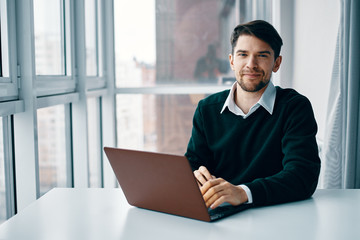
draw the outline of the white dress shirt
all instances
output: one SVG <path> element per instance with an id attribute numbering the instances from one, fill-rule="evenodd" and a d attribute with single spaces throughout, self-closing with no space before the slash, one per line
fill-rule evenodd
<path id="1" fill-rule="evenodd" d="M 253 105 L 250 109 L 248 113 L 246 115 L 236 104 L 234 98 L 235 91 L 237 86 L 237 81 L 233 84 L 229 94 L 220 113 L 221 114 L 223 113 L 226 108 L 228 108 L 230 112 L 234 113 L 236 115 L 241 116 L 245 119 L 248 117 L 253 113 L 261 106 L 269 112 L 269 114 L 272 114 L 273 112 L 275 102 L 276 94 L 276 90 L 274 85 L 273 84 L 271 80 L 258 102 Z M 248 202 L 246 203 L 250 204 L 253 202 L 252 195 L 252 194 L 249 188 L 245 185 L 240 185 L 240 187 L 242 187 L 246 193 L 248 198 Z"/>

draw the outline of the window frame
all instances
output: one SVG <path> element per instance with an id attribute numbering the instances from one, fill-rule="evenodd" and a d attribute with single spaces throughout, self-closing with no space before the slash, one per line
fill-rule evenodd
<path id="1" fill-rule="evenodd" d="M 35 75 L 35 84 L 37 92 L 37 97 L 51 96 L 51 95 L 72 93 L 77 91 L 77 83 L 75 63 L 75 56 L 74 23 L 74 2 L 70 0 L 61 0 L 61 38 L 63 50 L 64 58 L 64 75 Z M 35 66 L 36 69 L 36 63 Z"/>
<path id="2" fill-rule="evenodd" d="M 66 187 L 74 187 L 73 180 L 73 176 L 72 145 L 72 140 L 71 135 L 72 137 L 71 113 L 71 109 L 70 105 L 72 101 L 78 99 L 78 94 L 73 94 L 65 96 L 57 96 L 42 98 L 37 106 L 37 110 L 44 108 L 53 107 L 57 105 L 64 105 L 64 109 L 65 133 L 64 132 L 65 138 L 65 162 L 66 168 L 65 166 L 66 178 Z M 37 184 L 40 187 L 40 175 L 38 174 L 36 178 Z M 37 170 L 40 171 L 40 163 Z M 40 162 L 40 159 L 37 160 Z"/>
<path id="3" fill-rule="evenodd" d="M 7 35 L 8 45 L 8 64 L 9 70 L 8 68 L 9 76 L 7 77 L 0 77 L 0 102 L 3 101 L 15 100 L 18 99 L 18 69 L 16 61 L 17 52 L 16 43 L 16 32 L 15 9 L 15 1 L 5 0 L 6 4 L 7 18 L 7 31 L 8 37 Z"/>
<path id="4" fill-rule="evenodd" d="M 97 73 L 95 76 L 86 74 L 86 84 L 88 90 L 94 90 L 99 89 L 106 88 L 106 73 L 104 68 L 105 56 L 105 50 L 106 48 L 104 38 L 106 34 L 105 18 L 106 14 L 105 9 L 105 4 L 103 0 L 95 0 L 95 12 L 94 14 L 96 18 L 95 21 L 95 34 L 96 40 L 95 38 L 96 50 L 96 57 Z"/>

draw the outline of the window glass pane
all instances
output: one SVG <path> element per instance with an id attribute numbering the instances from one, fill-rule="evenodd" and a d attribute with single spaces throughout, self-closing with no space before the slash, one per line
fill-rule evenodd
<path id="1" fill-rule="evenodd" d="M 86 19 L 85 23 L 86 45 L 86 70 L 87 76 L 102 76 L 103 74 L 102 67 L 103 69 L 103 63 L 102 58 L 103 54 L 102 49 L 102 31 L 101 12 L 102 0 L 85 0 L 85 19 Z"/>
<path id="2" fill-rule="evenodd" d="M 88 106 L 88 142 L 89 148 L 88 146 L 89 152 L 89 187 L 102 187 L 101 164 L 101 145 L 100 122 L 100 107 L 98 98 L 89 98 L 87 102 Z"/>
<path id="3" fill-rule="evenodd" d="M 0 0 L 0 77 L 9 77 L 9 62 L 8 47 L 9 49 L 8 42 L 8 34 L 7 5 L 6 0 Z"/>
<path id="4" fill-rule="evenodd" d="M 103 23 L 101 20 L 103 19 L 102 14 L 102 12 L 103 0 L 97 0 L 97 44 L 98 62 L 98 74 L 99 76 L 103 76 L 103 50 L 104 52 L 103 43 Z"/>
<path id="5" fill-rule="evenodd" d="M 159 95 L 147 94 L 125 95 L 117 94 L 116 103 L 117 108 L 116 112 L 117 116 L 117 137 L 118 147 L 125 148 L 153 151 L 184 155 L 191 134 L 192 124 L 192 118 L 196 107 L 199 100 L 206 96 L 203 94 L 179 95 Z"/>
<path id="6" fill-rule="evenodd" d="M 3 134 L 3 130 L 2 117 L 0 117 L 0 204 L 0 224 L 7 219 L 7 215 L 6 206 L 7 206 L 6 201 L 6 192 L 5 173 L 4 166 L 5 168 L 4 161 L 4 149 Z"/>
<path id="7" fill-rule="evenodd" d="M 38 126 L 39 168 L 40 194 L 42 195 L 54 187 L 66 187 L 67 185 L 66 147 L 65 116 L 65 105 L 58 105 L 51 107 L 39 109 L 37 112 Z"/>
<path id="8" fill-rule="evenodd" d="M 97 0 L 85 0 L 85 20 L 86 48 L 86 72 L 88 76 L 97 76 L 98 72 L 97 59 L 97 27 L 96 22 L 97 24 L 96 4 Z"/>
<path id="9" fill-rule="evenodd" d="M 64 51 L 65 47 L 64 40 L 64 25 L 63 4 L 63 0 L 34 0 L 34 20 L 35 42 L 35 51 L 36 73 L 38 75 L 65 75 L 65 60 Z"/>
<path id="10" fill-rule="evenodd" d="M 231 51 L 229 40 L 231 31 L 238 22 L 239 15 L 237 9 L 238 1 L 208 0 L 157 0 L 136 0 L 132 1 L 114 1 L 115 32 L 116 70 L 116 79 L 117 87 L 138 86 L 173 83 L 221 84 L 225 81 L 233 81 L 233 74 L 228 63 L 228 55 Z"/>

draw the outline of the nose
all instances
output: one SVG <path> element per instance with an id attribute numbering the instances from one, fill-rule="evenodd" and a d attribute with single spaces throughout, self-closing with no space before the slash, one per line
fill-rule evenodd
<path id="1" fill-rule="evenodd" d="M 255 56 L 249 56 L 246 66 L 251 69 L 257 68 L 257 60 Z"/>

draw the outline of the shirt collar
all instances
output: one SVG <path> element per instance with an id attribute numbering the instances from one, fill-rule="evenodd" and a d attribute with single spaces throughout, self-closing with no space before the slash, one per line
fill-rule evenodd
<path id="1" fill-rule="evenodd" d="M 259 100 L 252 108 L 253 108 L 257 105 L 264 107 L 271 115 L 273 112 L 275 102 L 276 94 L 276 89 L 271 80 L 263 94 Z M 246 117 L 252 113 L 255 111 L 252 111 L 247 114 L 244 114 L 240 108 L 235 104 L 234 97 L 235 92 L 237 85 L 236 87 L 237 81 L 236 83 L 235 81 L 230 90 L 230 92 L 226 100 L 220 113 L 223 113 L 226 108 L 226 107 L 233 113 L 237 115 L 246 116 Z"/>

